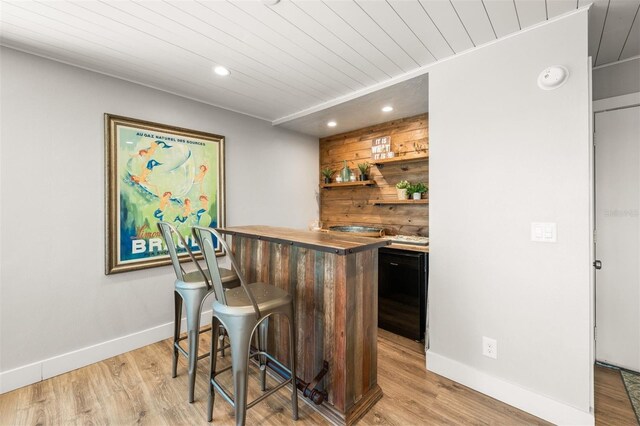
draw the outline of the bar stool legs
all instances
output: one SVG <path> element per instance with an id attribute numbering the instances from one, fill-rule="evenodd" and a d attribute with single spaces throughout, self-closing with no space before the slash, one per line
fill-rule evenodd
<path id="1" fill-rule="evenodd" d="M 188 360 L 188 399 L 191 404 L 194 400 L 195 383 L 197 368 L 197 362 L 209 354 L 198 356 L 199 344 L 199 334 L 208 330 L 200 330 L 200 314 L 201 306 L 197 306 L 201 295 L 195 295 L 191 289 L 189 292 L 184 291 L 184 297 L 177 291 L 174 292 L 174 333 L 172 363 L 172 378 L 177 378 L 177 368 L 180 349 L 179 342 L 183 340 L 180 336 L 183 301 L 185 305 L 186 315 L 188 351 L 186 353 Z M 221 356 L 225 357 L 225 348 L 224 341 L 225 331 L 220 323 L 218 333 L 219 342 L 216 349 L 220 349 Z M 204 297 L 203 299 L 200 303 L 204 302 Z"/>
<path id="2" fill-rule="evenodd" d="M 184 339 L 179 338 L 180 332 L 180 328 L 182 305 L 183 301 L 186 313 L 188 352 L 186 353 L 188 360 L 188 400 L 191 404 L 194 400 L 194 394 L 197 362 L 200 357 L 198 356 L 200 325 L 200 316 L 201 306 L 207 295 L 207 291 L 205 287 L 196 289 L 180 290 L 176 291 L 175 309 L 174 336 L 173 377 L 176 377 L 178 351 L 183 351 L 178 342 Z"/>
<path id="3" fill-rule="evenodd" d="M 177 291 L 174 291 L 174 335 L 173 346 L 172 369 L 172 378 L 177 378 L 177 368 L 179 353 L 178 346 L 180 339 L 181 320 L 182 310 L 182 298 Z"/>
<path id="4" fill-rule="evenodd" d="M 216 375 L 229 369 L 229 367 L 216 372 L 217 357 L 210 357 L 210 376 L 207 412 L 207 421 L 212 422 L 216 390 L 220 391 L 222 396 L 234 406 L 236 426 L 244 426 L 246 419 L 246 410 L 263 399 L 264 395 L 251 403 L 247 405 L 247 383 L 251 341 L 254 328 L 258 335 L 258 350 L 266 352 L 269 318 L 264 318 L 255 328 L 255 322 L 248 321 L 244 318 L 237 319 L 232 317 L 227 317 L 225 326 L 230 340 L 232 364 L 231 366 L 234 390 L 233 399 L 226 395 L 215 380 Z M 292 388 L 291 403 L 293 420 L 298 420 L 298 399 L 296 383 L 296 336 L 295 319 L 292 305 L 279 312 L 286 316 L 289 324 L 290 368 L 292 379 L 284 382 L 271 391 L 275 391 L 290 381 Z M 211 353 L 215 353 L 218 349 L 220 322 L 219 318 L 213 317 L 212 328 Z M 260 370 L 261 391 L 266 391 L 266 371 L 267 355 L 258 355 Z"/>
<path id="5" fill-rule="evenodd" d="M 267 344 L 269 324 L 269 318 L 267 317 L 259 324 L 258 335 L 258 348 L 260 351 L 267 352 Z M 259 355 L 260 376 L 261 390 L 266 392 L 266 365 L 267 359 L 265 355 Z"/>
<path id="6" fill-rule="evenodd" d="M 216 371 L 217 357 L 210 357 L 209 372 L 209 381 L 208 385 L 209 389 L 208 394 L 207 417 L 207 421 L 212 422 L 213 408 L 215 400 L 215 391 L 213 388 L 214 386 L 212 382 L 214 376 Z M 216 353 L 218 345 L 219 337 L 220 321 L 216 317 L 212 317 L 212 332 L 211 347 L 210 349 L 212 353 Z"/>
<path id="7" fill-rule="evenodd" d="M 189 354 L 188 359 L 188 397 L 191 404 L 194 400 L 194 393 L 196 373 L 197 367 L 199 342 L 200 322 L 200 310 L 196 308 L 187 309 L 187 326 Z M 191 304 L 198 301 L 192 300 Z M 215 352 L 212 356 L 215 357 Z"/>
<path id="8" fill-rule="evenodd" d="M 296 333 L 297 329 L 295 325 L 295 315 L 293 307 L 293 304 L 288 306 L 286 317 L 287 316 L 289 324 L 289 343 L 290 367 L 292 380 L 291 384 L 292 388 L 291 404 L 292 402 L 292 420 L 298 420 L 298 398 L 296 381 L 297 377 L 296 362 Z"/>
<path id="9" fill-rule="evenodd" d="M 234 389 L 234 404 L 236 423 L 237 426 L 243 426 L 245 423 L 247 404 L 247 391 L 248 365 L 252 330 L 251 327 L 242 327 L 234 328 L 233 336 L 230 336 L 231 342 L 232 369 Z"/>

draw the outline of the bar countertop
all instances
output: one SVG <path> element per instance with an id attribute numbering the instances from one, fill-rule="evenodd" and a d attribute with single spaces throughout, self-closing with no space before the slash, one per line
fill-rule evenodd
<path id="1" fill-rule="evenodd" d="M 219 228 L 218 231 L 225 234 L 236 235 L 283 244 L 287 244 L 342 255 L 375 249 L 389 245 L 390 241 L 377 238 L 359 237 L 322 232 L 308 231 L 289 228 L 258 225 L 253 225 L 249 226 L 242 226 Z"/>
<path id="2" fill-rule="evenodd" d="M 389 248 L 394 249 L 410 251 L 426 253 L 429 253 L 429 246 L 415 245 L 408 244 L 392 243 L 389 247 Z"/>

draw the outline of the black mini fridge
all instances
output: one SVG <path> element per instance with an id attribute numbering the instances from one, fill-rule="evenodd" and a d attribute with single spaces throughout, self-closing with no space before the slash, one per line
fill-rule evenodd
<path id="1" fill-rule="evenodd" d="M 428 253 L 386 248 L 379 248 L 378 317 L 378 326 L 383 329 L 416 341 L 424 341 L 425 334 L 428 279 Z"/>

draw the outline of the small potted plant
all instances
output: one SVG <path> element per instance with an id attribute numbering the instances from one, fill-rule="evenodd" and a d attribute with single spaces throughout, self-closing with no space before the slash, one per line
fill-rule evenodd
<path id="1" fill-rule="evenodd" d="M 428 187 L 423 183 L 421 182 L 414 185 L 410 185 L 410 186 L 407 190 L 408 192 L 412 194 L 412 198 L 415 200 L 418 200 L 422 198 L 422 194 L 428 192 Z"/>
<path id="2" fill-rule="evenodd" d="M 415 185 L 411 183 L 410 182 L 407 188 L 406 187 L 407 195 L 407 199 L 412 199 L 413 197 Z"/>
<path id="3" fill-rule="evenodd" d="M 335 172 L 335 171 L 329 168 L 325 168 L 321 170 L 321 174 L 323 175 L 325 184 L 329 184 L 331 183 L 331 179 Z"/>
<path id="4" fill-rule="evenodd" d="M 407 190 L 410 185 L 408 181 L 404 180 L 402 180 L 396 184 L 397 194 L 399 200 L 406 200 L 407 198 Z"/>
<path id="5" fill-rule="evenodd" d="M 364 181 L 368 180 L 368 175 L 370 168 L 370 164 L 367 162 L 363 163 L 360 163 L 357 165 L 360 172 L 359 179 L 360 181 Z"/>

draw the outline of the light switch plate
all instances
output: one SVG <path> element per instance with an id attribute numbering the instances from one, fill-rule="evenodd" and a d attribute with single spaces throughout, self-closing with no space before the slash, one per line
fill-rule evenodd
<path id="1" fill-rule="evenodd" d="M 531 225 L 531 241 L 540 242 L 544 242 L 555 243 L 557 240 L 557 223 L 552 223 L 532 222 Z"/>

